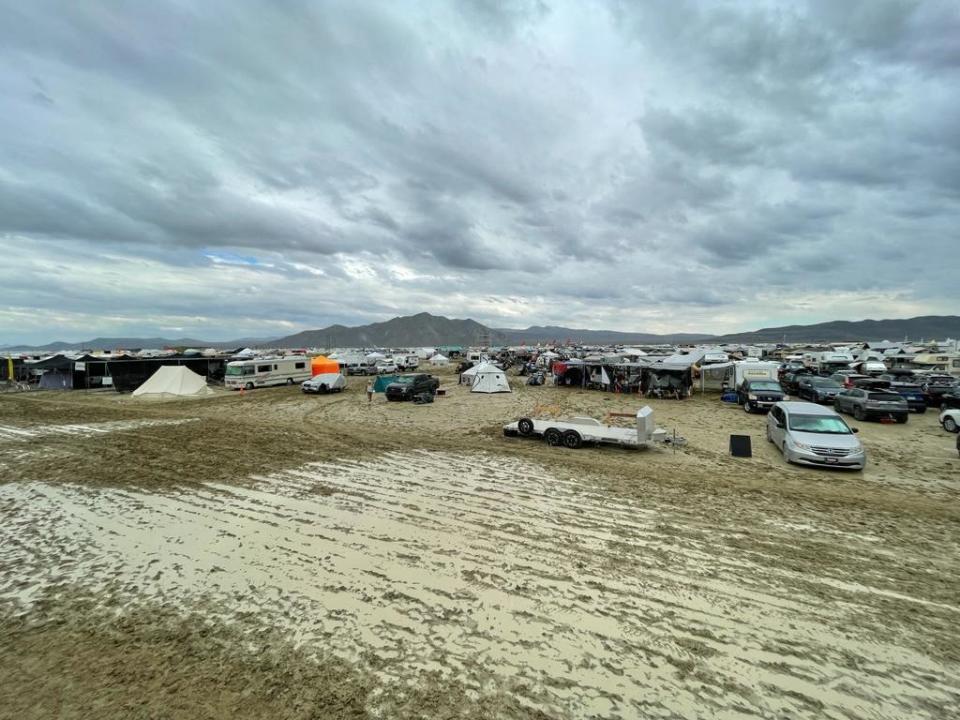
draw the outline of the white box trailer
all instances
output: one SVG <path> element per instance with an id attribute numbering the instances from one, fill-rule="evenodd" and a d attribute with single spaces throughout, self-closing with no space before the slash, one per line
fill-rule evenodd
<path id="1" fill-rule="evenodd" d="M 634 428 L 608 426 L 593 418 L 585 417 L 574 417 L 567 420 L 522 418 L 515 422 L 508 423 L 502 428 L 505 436 L 542 437 L 550 446 L 562 446 L 573 449 L 581 447 L 584 443 L 609 444 L 630 447 L 645 447 L 655 443 L 673 442 L 674 438 L 663 429 L 655 426 L 652 407 L 645 406 L 636 412 L 636 424 Z M 676 438 L 677 445 L 685 441 L 681 438 Z"/>
<path id="2" fill-rule="evenodd" d="M 777 382 L 778 378 L 779 363 L 766 361 L 744 361 L 734 363 L 734 382 L 731 387 L 737 388 L 742 384 L 744 380 L 769 380 Z"/>

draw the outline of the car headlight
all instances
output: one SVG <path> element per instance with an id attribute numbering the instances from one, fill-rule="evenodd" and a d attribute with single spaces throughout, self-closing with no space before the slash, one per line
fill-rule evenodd
<path id="1" fill-rule="evenodd" d="M 750 400 L 756 401 L 758 399 L 757 395 L 753 394 L 754 393 L 749 393 L 747 397 Z"/>
<path id="2" fill-rule="evenodd" d="M 811 446 L 807 444 L 791 439 L 791 443 L 795 448 L 803 450 L 810 450 Z"/>

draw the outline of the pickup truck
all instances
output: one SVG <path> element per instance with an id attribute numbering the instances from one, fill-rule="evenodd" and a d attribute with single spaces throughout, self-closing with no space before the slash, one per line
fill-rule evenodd
<path id="1" fill-rule="evenodd" d="M 742 382 L 737 391 L 738 395 L 738 402 L 742 404 L 746 413 L 767 411 L 776 403 L 785 400 L 785 394 L 781 386 L 777 381 L 766 379 L 747 379 Z"/>
<path id="2" fill-rule="evenodd" d="M 415 373 L 400 376 L 386 387 L 385 392 L 387 401 L 405 401 L 412 400 L 417 396 L 423 394 L 434 395 L 439 387 L 439 380 L 434 376 L 423 373 Z"/>

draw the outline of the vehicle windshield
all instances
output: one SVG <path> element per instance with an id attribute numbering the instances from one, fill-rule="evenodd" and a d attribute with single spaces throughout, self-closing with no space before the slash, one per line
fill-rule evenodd
<path id="1" fill-rule="evenodd" d="M 411 384 L 415 378 L 411 376 L 399 376 L 393 380 L 394 383 L 403 384 Z"/>
<path id="2" fill-rule="evenodd" d="M 225 373 L 228 376 L 238 376 L 243 374 L 243 366 L 237 366 L 227 365 Z"/>
<path id="3" fill-rule="evenodd" d="M 749 389 L 753 391 L 772 391 L 781 392 L 782 390 L 778 382 L 771 381 L 751 381 L 749 384 Z"/>
<path id="4" fill-rule="evenodd" d="M 820 377 L 811 378 L 811 384 L 816 387 L 839 388 L 841 385 L 834 380 L 830 378 Z"/>
<path id="5" fill-rule="evenodd" d="M 795 431 L 825 434 L 851 434 L 851 431 L 844 421 L 840 417 L 824 415 L 790 415 L 789 422 L 790 429 Z"/>

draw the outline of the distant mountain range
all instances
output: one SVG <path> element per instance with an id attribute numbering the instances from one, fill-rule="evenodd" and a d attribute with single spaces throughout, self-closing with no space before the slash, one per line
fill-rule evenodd
<path id="1" fill-rule="evenodd" d="M 322 329 L 306 331 L 271 341 L 272 346 L 290 348 L 317 347 L 331 348 L 338 347 L 429 347 L 439 345 L 475 345 L 481 337 L 490 336 L 492 342 L 498 342 L 492 336 L 496 332 L 471 319 L 452 319 L 423 312 L 412 316 L 397 317 L 390 320 L 356 327 L 333 325 Z"/>
<path id="2" fill-rule="evenodd" d="M 835 321 L 811 325 L 793 325 L 719 336 L 685 333 L 663 335 L 617 331 L 576 329 L 554 326 L 533 326 L 525 329 L 491 328 L 470 319 L 452 319 L 426 313 L 355 327 L 333 325 L 322 329 L 306 331 L 278 339 L 243 338 L 226 342 L 213 342 L 189 338 L 98 338 L 78 343 L 56 342 L 36 347 L 11 346 L 0 349 L 45 352 L 70 349 L 161 348 L 165 347 L 232 348 L 255 346 L 280 348 L 335 347 L 413 347 L 447 345 L 470 346 L 485 342 L 495 345 L 509 345 L 570 342 L 584 344 L 779 343 L 868 341 L 960 338 L 960 316 L 925 316 L 906 319 L 847 321 Z"/>
<path id="3" fill-rule="evenodd" d="M 77 342 L 57 341 L 38 346 L 12 345 L 0 348 L 0 350 L 27 350 L 37 352 L 53 352 L 65 350 L 98 350 L 127 349 L 158 349 L 170 347 L 197 348 L 220 348 L 225 349 L 238 348 L 270 342 L 270 340 L 261 338 L 246 338 L 223 342 L 214 342 L 188 338 L 171 339 L 167 338 L 105 337 L 99 337 L 86 341 Z"/>
<path id="4" fill-rule="evenodd" d="M 864 320 L 860 321 L 834 321 L 811 325 L 795 325 L 763 329 L 751 332 L 730 334 L 716 337 L 710 342 L 727 343 L 761 343 L 842 342 L 859 340 L 868 341 L 888 340 L 895 343 L 906 338 L 912 341 L 954 339 L 960 338 L 960 316 L 921 316 L 907 319 Z"/>

